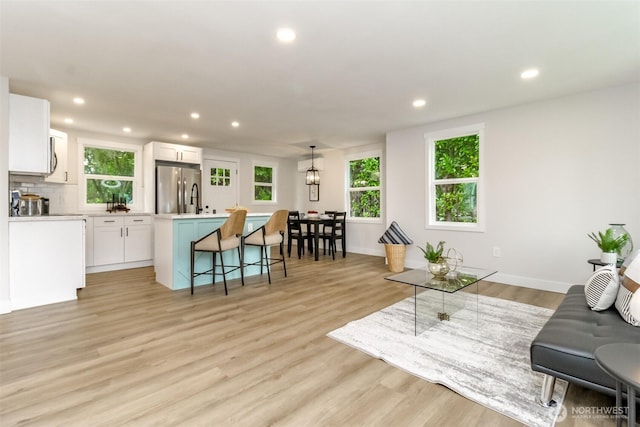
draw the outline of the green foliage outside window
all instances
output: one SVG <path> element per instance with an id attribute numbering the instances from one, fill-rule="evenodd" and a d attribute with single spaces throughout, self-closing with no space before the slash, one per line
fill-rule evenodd
<path id="1" fill-rule="evenodd" d="M 273 168 L 264 166 L 254 166 L 254 183 L 256 183 L 254 186 L 254 200 L 259 201 L 273 201 Z M 267 185 L 257 185 L 260 184 L 269 184 Z"/>
<path id="2" fill-rule="evenodd" d="M 213 186 L 230 186 L 231 182 L 231 169 L 225 168 L 210 168 L 210 184 Z"/>
<path id="3" fill-rule="evenodd" d="M 135 157 L 135 152 L 89 147 L 84 147 L 84 172 L 86 176 L 86 203 L 91 204 L 98 204 L 105 203 L 112 200 L 113 196 L 120 199 L 124 199 L 130 204 L 133 200 L 133 188 Z"/>
<path id="4" fill-rule="evenodd" d="M 435 141 L 436 217 L 437 221 L 472 223 L 477 222 L 477 184 L 474 179 L 479 177 L 479 134 L 470 135 Z M 464 182 L 438 182 L 438 180 L 461 180 Z"/>
<path id="5" fill-rule="evenodd" d="M 257 185 L 253 188 L 255 189 L 254 194 L 254 200 L 259 201 L 271 201 L 272 199 L 272 187 L 262 186 Z"/>
<path id="6" fill-rule="evenodd" d="M 350 217 L 369 218 L 380 218 L 380 157 L 371 157 L 349 161 L 350 201 Z"/>

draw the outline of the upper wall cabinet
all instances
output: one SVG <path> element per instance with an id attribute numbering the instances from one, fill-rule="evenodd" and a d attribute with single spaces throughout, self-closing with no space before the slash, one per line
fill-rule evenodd
<path id="1" fill-rule="evenodd" d="M 68 166 L 68 141 L 67 134 L 63 132 L 51 129 L 50 132 L 50 136 L 55 140 L 54 147 L 53 170 L 52 174 L 45 178 L 45 181 L 59 183 L 67 183 L 69 179 Z"/>
<path id="2" fill-rule="evenodd" d="M 9 107 L 9 145 L 8 156 L 10 172 L 44 175 L 51 173 L 52 163 L 52 144 L 49 137 L 50 115 L 50 103 L 46 100 L 14 94 L 10 94 Z"/>
<path id="3" fill-rule="evenodd" d="M 201 164 L 202 158 L 202 149 L 194 147 L 158 142 L 150 142 L 144 148 L 153 150 L 153 160 L 161 160 L 197 164 Z"/>

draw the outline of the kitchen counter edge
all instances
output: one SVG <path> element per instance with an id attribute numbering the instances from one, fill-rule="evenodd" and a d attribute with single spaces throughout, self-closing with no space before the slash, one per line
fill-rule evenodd
<path id="1" fill-rule="evenodd" d="M 230 213 L 226 213 L 206 214 L 156 214 L 155 217 L 157 219 L 166 219 L 170 220 L 189 219 L 196 219 L 219 218 L 225 218 L 229 217 Z M 271 216 L 273 213 L 253 213 L 249 212 L 246 217 L 258 217 Z"/>
<path id="2" fill-rule="evenodd" d="M 17 222 L 50 221 L 71 221 L 84 220 L 88 215 L 76 214 L 64 215 L 55 215 L 33 216 L 16 216 L 8 218 L 9 222 Z"/>

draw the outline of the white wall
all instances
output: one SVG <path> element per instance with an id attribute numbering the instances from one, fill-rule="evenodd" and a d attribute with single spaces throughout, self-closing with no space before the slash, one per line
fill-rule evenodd
<path id="1" fill-rule="evenodd" d="M 443 240 L 463 253 L 466 265 L 494 268 L 500 272 L 492 280 L 535 288 L 565 291 L 570 284 L 583 283 L 592 270 L 586 259 L 599 257 L 599 250 L 587 236 L 588 232 L 607 229 L 609 223 L 625 223 L 637 247 L 640 246 L 640 84 L 629 85 L 424 125 L 387 134 L 387 213 L 420 245 Z M 484 147 L 487 227 L 485 233 L 425 230 L 425 132 L 485 122 L 485 143 Z M 418 267 L 425 265 L 418 248 L 412 247 L 407 250 L 407 266 Z M 496 246 L 501 248 L 501 258 L 492 257 L 492 249 Z"/>
<path id="2" fill-rule="evenodd" d="M 9 233 L 8 220 L 9 208 L 8 199 L 9 195 L 5 192 L 0 199 L 0 313 L 7 313 L 11 311 L 10 291 L 9 282 Z M 8 78 L 0 75 L 0 188 L 4 189 L 8 189 L 8 142 L 9 128 L 8 124 L 9 120 L 8 114 L 9 104 L 9 85 Z"/>
<path id="3" fill-rule="evenodd" d="M 280 209 L 286 209 L 290 210 L 294 209 L 296 202 L 296 190 L 295 179 L 297 168 L 297 161 L 292 159 L 286 159 L 261 155 L 210 149 L 204 148 L 204 158 L 228 160 L 238 160 L 239 176 L 238 182 L 239 188 L 239 204 L 248 208 L 252 212 L 259 212 L 270 213 Z M 253 203 L 253 161 L 263 161 L 277 165 L 277 203 L 273 205 L 257 204 Z"/>

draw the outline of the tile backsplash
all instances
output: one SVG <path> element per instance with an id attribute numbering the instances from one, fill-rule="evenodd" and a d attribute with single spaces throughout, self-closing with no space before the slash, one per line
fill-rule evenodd
<path id="1" fill-rule="evenodd" d="M 49 183 L 44 181 L 43 177 L 23 175 L 9 175 L 9 190 L 18 190 L 22 193 L 33 193 L 50 199 L 50 214 L 74 213 L 78 212 L 78 186 L 74 184 L 65 184 Z"/>

